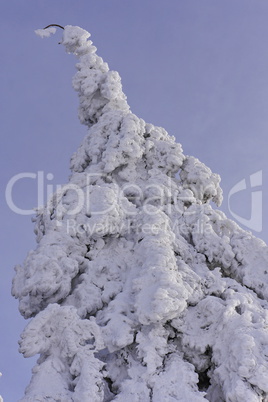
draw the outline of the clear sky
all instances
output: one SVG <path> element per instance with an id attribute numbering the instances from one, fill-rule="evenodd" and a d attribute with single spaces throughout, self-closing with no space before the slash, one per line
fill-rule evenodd
<path id="1" fill-rule="evenodd" d="M 221 208 L 231 219 L 234 212 L 239 222 L 244 218 L 245 229 L 258 229 L 252 233 L 268 241 L 267 218 L 268 212 L 267 203 L 268 173 L 267 158 L 268 106 L 268 2 L 264 0 L 26 0 L 9 0 L 0 4 L 1 90 L 1 117 L 0 121 L 1 139 L 1 290 L 0 294 L 1 312 L 0 370 L 3 374 L 0 383 L 0 392 L 6 402 L 15 402 L 21 397 L 30 378 L 30 369 L 35 362 L 19 355 L 17 342 L 26 322 L 19 314 L 16 301 L 10 295 L 13 267 L 23 261 L 28 251 L 36 246 L 30 215 L 20 215 L 11 210 L 5 199 L 5 188 L 14 175 L 27 172 L 32 178 L 22 179 L 14 185 L 12 199 L 17 207 L 27 210 L 37 206 L 37 181 L 34 177 L 39 170 L 39 180 L 44 176 L 45 199 L 48 186 L 67 183 L 70 157 L 77 148 L 86 132 L 86 127 L 81 126 L 77 118 L 77 96 L 71 85 L 76 60 L 58 44 L 62 32 L 57 32 L 56 36 L 43 40 L 34 34 L 34 30 L 52 23 L 78 25 L 89 31 L 100 55 L 109 63 L 111 69 L 118 70 L 132 111 L 147 122 L 162 126 L 182 144 L 185 154 L 195 156 L 221 176 L 225 199 Z M 251 195 L 250 176 L 257 172 L 258 181 L 251 180 L 263 201 L 263 208 Z M 255 224 L 261 220 L 264 229 Z M 228 208 L 228 194 L 231 202 Z"/>

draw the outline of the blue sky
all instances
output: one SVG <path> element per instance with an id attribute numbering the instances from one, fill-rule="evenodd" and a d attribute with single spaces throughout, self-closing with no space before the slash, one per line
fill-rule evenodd
<path id="1" fill-rule="evenodd" d="M 69 175 L 69 160 L 87 131 L 77 120 L 77 96 L 71 85 L 76 60 L 58 44 L 61 32 L 48 39 L 41 39 L 34 34 L 34 30 L 52 23 L 78 25 L 89 31 L 100 55 L 109 63 L 111 69 L 118 70 L 122 78 L 123 87 L 133 112 L 146 121 L 163 127 L 181 143 L 186 154 L 195 156 L 221 176 L 224 199 L 221 209 L 232 219 L 231 211 L 247 221 L 251 230 L 253 215 L 261 218 L 263 229 L 253 233 L 267 241 L 267 199 L 268 177 L 267 154 L 268 114 L 268 3 L 264 0 L 136 0 L 131 2 L 122 0 L 28 0 L 24 2 L 13 0 L 0 4 L 1 64 L 1 167 L 1 238 L 2 252 L 1 275 L 1 317 L 0 370 L 3 374 L 0 383 L 0 392 L 6 402 L 15 402 L 21 397 L 28 382 L 33 361 L 19 355 L 17 341 L 26 323 L 17 310 L 17 303 L 10 295 L 11 281 L 14 274 L 13 267 L 23 261 L 28 251 L 36 246 L 31 216 L 17 214 L 10 209 L 5 200 L 5 188 L 14 175 L 25 172 L 33 174 L 44 172 L 45 197 L 47 186 L 66 183 Z M 37 179 L 23 179 L 16 183 L 12 194 L 14 203 L 22 209 L 31 209 L 37 205 Z M 264 200 L 262 209 L 251 200 L 250 176 L 260 171 L 257 190 Z M 247 188 L 232 194 L 228 208 L 228 196 L 235 184 L 243 182 Z M 53 180 L 46 179 L 49 173 L 53 174 Z"/>

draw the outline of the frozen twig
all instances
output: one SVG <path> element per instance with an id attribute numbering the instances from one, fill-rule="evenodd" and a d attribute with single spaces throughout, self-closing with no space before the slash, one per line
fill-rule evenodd
<path id="1" fill-rule="evenodd" d="M 49 37 L 51 35 L 56 33 L 56 27 L 58 27 L 64 30 L 64 27 L 60 26 L 62 25 L 55 24 L 51 24 L 42 29 L 39 29 L 35 30 L 35 33 L 39 36 L 43 38 L 45 37 Z"/>

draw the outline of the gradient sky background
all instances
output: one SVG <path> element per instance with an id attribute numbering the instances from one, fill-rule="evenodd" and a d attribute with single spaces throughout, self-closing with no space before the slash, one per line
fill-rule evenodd
<path id="1" fill-rule="evenodd" d="M 118 70 L 122 78 L 123 87 L 133 112 L 146 121 L 163 127 L 182 144 L 185 154 L 194 155 L 221 176 L 224 199 L 221 209 L 232 219 L 227 203 L 228 195 L 234 185 L 245 178 L 249 184 L 249 175 L 262 170 L 263 211 L 261 210 L 264 229 L 255 235 L 268 241 L 267 213 L 268 168 L 267 163 L 268 106 L 268 0 L 29 0 L 25 1 L 9 0 L 0 4 L 1 90 L 1 160 L 1 290 L 0 294 L 1 314 L 0 370 L 3 374 L 0 383 L 0 390 L 5 402 L 15 402 L 22 396 L 30 378 L 30 371 L 35 359 L 24 359 L 18 352 L 18 339 L 26 323 L 18 312 L 17 303 L 10 294 L 13 267 L 23 261 L 28 251 L 36 246 L 31 217 L 12 213 L 5 200 L 5 187 L 14 174 L 44 172 L 46 185 L 64 184 L 68 181 L 70 157 L 79 145 L 87 129 L 77 119 L 77 94 L 72 90 L 71 79 L 75 71 L 75 58 L 57 44 L 61 37 L 60 31 L 54 36 L 43 40 L 34 34 L 34 30 L 52 23 L 78 25 L 89 31 L 100 55 L 108 62 L 111 69 Z M 21 208 L 30 209 L 37 206 L 37 180 L 24 179 L 14 186 L 13 200 Z M 232 211 L 249 220 L 251 215 L 251 193 L 249 189 L 233 195 L 231 202 Z M 53 181 L 46 179 L 47 173 L 53 173 Z"/>

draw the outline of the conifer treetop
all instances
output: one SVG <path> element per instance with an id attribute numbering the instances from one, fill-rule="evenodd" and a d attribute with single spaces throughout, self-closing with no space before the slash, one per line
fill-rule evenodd
<path id="1" fill-rule="evenodd" d="M 267 351 L 268 329 L 268 250 L 264 243 L 239 227 L 221 212 L 212 208 L 211 200 L 220 206 L 222 198 L 219 176 L 194 157 L 185 155 L 180 144 L 162 128 L 146 123 L 131 112 L 124 95 L 118 73 L 109 70 L 108 65 L 98 56 L 86 30 L 68 25 L 64 27 L 62 43 L 68 52 L 76 55 L 79 59 L 73 85 L 80 98 L 79 116 L 82 123 L 88 125 L 88 131 L 81 145 L 71 158 L 71 178 L 37 214 L 35 219 L 36 249 L 28 254 L 23 266 L 17 266 L 12 291 L 19 302 L 20 313 L 26 318 L 33 317 L 22 334 L 19 348 L 25 357 L 40 354 L 23 402 L 43 400 L 74 402 L 129 401 L 136 402 L 207 401 L 265 401 L 268 394 L 268 356 Z"/>
<path id="2" fill-rule="evenodd" d="M 74 89 L 78 92 L 80 101 L 79 117 L 81 122 L 89 126 L 97 122 L 101 115 L 111 110 L 120 110 L 126 112 L 130 111 L 127 103 L 126 98 L 122 90 L 121 79 L 117 72 L 109 70 L 108 64 L 103 61 L 103 59 L 96 54 L 96 48 L 90 39 L 90 33 L 78 27 L 67 25 L 64 29 L 62 43 L 65 47 L 67 52 L 75 54 L 79 58 L 79 62 L 76 66 L 78 71 L 73 80 Z"/>

